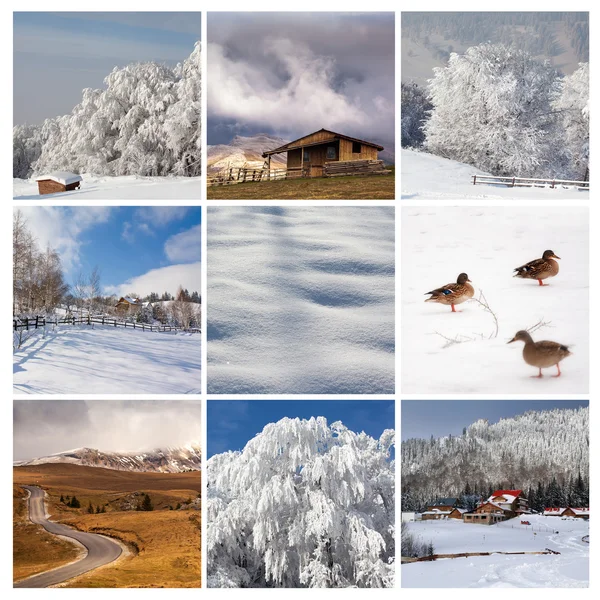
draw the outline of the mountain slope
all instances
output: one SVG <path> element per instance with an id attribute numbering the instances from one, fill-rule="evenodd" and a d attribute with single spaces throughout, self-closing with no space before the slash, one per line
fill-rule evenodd
<path id="1" fill-rule="evenodd" d="M 91 448 L 79 448 L 26 461 L 16 462 L 13 466 L 32 466 L 50 463 L 66 463 L 92 467 L 98 467 L 123 471 L 143 472 L 176 473 L 201 469 L 201 451 L 199 443 L 194 442 L 182 447 L 158 449 L 144 452 L 129 453 L 104 452 Z"/>
<path id="2" fill-rule="evenodd" d="M 211 145 L 207 146 L 207 171 L 218 171 L 232 167 L 237 168 L 246 166 L 260 168 L 265 164 L 261 153 L 286 144 L 288 140 L 265 134 L 257 134 L 249 137 L 237 136 L 228 144 Z M 286 164 L 286 154 L 272 155 L 271 164 L 272 168 L 284 168 Z"/>
<path id="3" fill-rule="evenodd" d="M 525 489 L 540 482 L 547 484 L 555 477 L 560 484 L 579 474 L 586 478 L 589 470 L 589 408 L 548 410 L 544 411 L 529 411 L 513 418 L 501 419 L 498 423 L 490 424 L 485 420 L 476 421 L 466 428 L 461 436 L 449 436 L 436 439 L 411 439 L 403 441 L 401 447 L 402 483 L 404 491 L 410 489 L 412 493 L 431 499 L 437 496 L 459 496 L 468 482 L 472 489 L 485 490 L 489 484 Z"/>

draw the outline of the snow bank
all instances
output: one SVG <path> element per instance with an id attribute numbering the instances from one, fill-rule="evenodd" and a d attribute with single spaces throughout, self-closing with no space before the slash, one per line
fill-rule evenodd
<path id="1" fill-rule="evenodd" d="M 36 180 L 13 179 L 13 195 L 16 200 L 20 200 L 66 198 L 75 200 L 84 199 L 138 199 L 148 200 L 157 199 L 168 200 L 191 199 L 200 200 L 202 190 L 201 177 L 158 177 L 124 176 L 115 177 L 84 174 L 81 189 L 39 196 Z M 42 179 L 49 179 L 47 175 Z"/>
<path id="2" fill-rule="evenodd" d="M 483 208 L 461 207 L 431 208 L 404 208 L 402 214 L 402 393 L 538 393 L 587 393 L 589 373 L 588 295 L 589 291 L 588 210 L 583 208 L 561 208 L 495 207 Z M 535 340 L 549 339 L 572 346 L 573 355 L 562 362 L 563 377 L 549 378 L 556 370 L 546 370 L 544 379 L 531 379 L 538 372 L 522 360 L 522 343 L 506 344 L 518 330 L 531 327 L 541 319 L 551 324 L 532 334 Z M 425 292 L 452 281 L 463 271 L 468 274 L 476 289 L 475 299 L 481 289 L 498 318 L 499 330 L 497 338 L 487 339 L 495 330 L 494 318 L 473 300 L 458 306 L 462 312 L 452 313 L 449 307 L 425 302 Z M 561 258 L 559 275 L 549 280 L 548 287 L 538 287 L 537 282 L 512 278 L 512 269 L 542 255 L 545 249 L 553 249 Z M 474 340 L 450 345 L 444 337 Z"/>
<path id="3" fill-rule="evenodd" d="M 520 525 L 520 519 L 514 519 L 491 526 L 461 523 L 461 521 L 427 521 L 411 522 L 407 524 L 410 532 L 427 543 L 432 541 L 436 553 L 484 552 L 505 551 L 543 551 L 548 547 L 561 555 L 493 555 L 486 557 L 473 557 L 406 564 L 402 565 L 402 587 L 587 587 L 589 579 L 589 544 L 582 541 L 582 536 L 589 534 L 589 522 L 583 520 L 527 515 L 526 519 L 531 523 L 531 527 Z"/>
<path id="4" fill-rule="evenodd" d="M 38 394 L 97 393 L 199 393 L 201 382 L 200 335 L 184 336 L 178 334 L 151 332 L 99 326 L 61 326 L 53 333 L 49 327 L 44 338 L 41 328 L 19 350 L 15 351 L 13 359 L 13 389 L 15 394 L 32 393 Z"/>
<path id="5" fill-rule="evenodd" d="M 394 393 L 394 210 L 389 208 L 317 207 L 306 208 L 260 207 L 209 208 L 208 224 L 208 385 L 211 393 Z"/>
<path id="6" fill-rule="evenodd" d="M 406 199 L 498 199 L 502 198 L 537 199 L 570 199 L 587 200 L 590 192 L 584 191 L 578 191 L 574 188 L 513 188 L 483 185 L 472 185 L 472 175 L 491 175 L 472 166 L 427 153 L 413 150 L 403 149 L 401 153 L 401 198 Z"/>

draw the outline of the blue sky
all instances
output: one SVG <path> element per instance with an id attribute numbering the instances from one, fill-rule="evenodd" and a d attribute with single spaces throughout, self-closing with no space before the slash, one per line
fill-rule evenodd
<path id="1" fill-rule="evenodd" d="M 503 418 L 508 418 L 532 410 L 551 410 L 557 408 L 578 408 L 589 404 L 587 400 L 455 400 L 403 400 L 401 407 L 401 428 L 402 440 L 413 438 L 420 438 L 429 439 L 432 435 L 437 438 L 448 435 L 461 435 L 464 428 L 479 419 L 487 419 L 491 424 Z"/>
<path id="2" fill-rule="evenodd" d="M 249 440 L 262 431 L 265 425 L 285 417 L 307 419 L 311 417 L 325 416 L 330 424 L 340 419 L 349 429 L 358 432 L 362 431 L 378 439 L 384 429 L 395 429 L 394 402 L 374 400 L 253 400 L 247 401 L 209 400 L 207 408 L 207 423 L 208 457 L 229 450 L 241 450 Z"/>
<path id="3" fill-rule="evenodd" d="M 191 291 L 200 291 L 201 212 L 199 207 L 156 206 L 152 207 L 43 207 L 20 207 L 41 249 L 48 244 L 59 252 L 67 281 L 71 286 L 80 272 L 88 274 L 97 265 L 101 272 L 101 282 L 105 293 L 121 295 L 135 293 L 144 296 L 154 291 L 160 294 L 166 291 L 175 295 L 179 284 Z"/>
<path id="4" fill-rule="evenodd" d="M 68 114 L 81 98 L 81 92 L 85 87 L 102 88 L 104 79 L 115 66 L 124 66 L 129 63 L 151 61 L 173 66 L 182 61 L 192 52 L 195 42 L 200 39 L 201 13 L 168 12 L 112 12 L 71 13 L 64 12 L 14 12 L 14 55 L 14 124 L 40 124 L 45 118 Z"/>

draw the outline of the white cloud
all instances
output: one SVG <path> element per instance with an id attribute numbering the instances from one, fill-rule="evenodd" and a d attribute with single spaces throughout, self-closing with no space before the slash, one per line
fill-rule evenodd
<path id="1" fill-rule="evenodd" d="M 27 220 L 29 228 L 41 247 L 45 248 L 48 244 L 59 253 L 63 268 L 67 273 L 71 273 L 79 267 L 81 255 L 80 251 L 82 243 L 80 239 L 81 234 L 99 224 L 109 220 L 112 209 L 108 207 L 80 207 L 72 208 L 40 206 L 36 207 L 23 207 L 19 208 Z"/>
<path id="2" fill-rule="evenodd" d="M 184 218 L 190 210 L 189 207 L 181 206 L 177 206 L 173 207 L 169 206 L 140 207 L 136 212 L 136 218 L 142 222 L 156 227 L 165 226 L 174 221 L 180 220 Z"/>
<path id="3" fill-rule="evenodd" d="M 211 84 L 208 88 L 208 104 L 211 115 L 229 118 L 286 131 L 292 130 L 309 131 L 322 127 L 334 129 L 338 128 L 356 130 L 367 127 L 373 120 L 357 99 L 348 96 L 335 88 L 334 81 L 336 73 L 335 62 L 331 57 L 315 55 L 307 45 L 287 39 L 267 39 L 262 42 L 265 61 L 271 68 L 267 69 L 246 57 L 231 58 L 226 55 L 224 45 L 208 44 L 208 74 Z M 269 73 L 276 67 L 284 70 L 287 76 L 284 83 L 273 78 Z"/>
<path id="4" fill-rule="evenodd" d="M 142 297 L 154 292 L 161 294 L 166 291 L 174 295 L 180 285 L 190 291 L 201 291 L 201 263 L 199 261 L 194 263 L 173 265 L 151 270 L 144 274 L 130 279 L 119 284 L 105 286 L 104 290 L 106 294 L 114 294 L 119 296 L 131 293 L 135 293 Z"/>
<path id="5" fill-rule="evenodd" d="M 164 250 L 167 257 L 171 262 L 192 262 L 200 260 L 201 252 L 201 227 L 200 224 L 187 230 L 172 236 L 165 242 Z"/>

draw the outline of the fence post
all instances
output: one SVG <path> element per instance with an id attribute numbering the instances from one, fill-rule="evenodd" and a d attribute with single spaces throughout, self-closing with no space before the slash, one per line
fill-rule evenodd
<path id="1" fill-rule="evenodd" d="M 26 330 L 29 331 L 29 318 L 27 317 L 25 318 Z"/>
<path id="2" fill-rule="evenodd" d="M 38 327 L 39 320 L 39 316 L 36 316 L 35 321 L 35 329 L 39 328 Z"/>
<path id="3" fill-rule="evenodd" d="M 515 187 L 515 179 L 517 178 L 513 177 L 512 182 L 512 187 Z"/>
<path id="4" fill-rule="evenodd" d="M 474 175 L 473 178 L 473 185 L 476 185 L 476 175 Z"/>
<path id="5" fill-rule="evenodd" d="M 555 187 L 555 180 L 552 181 L 551 189 L 554 189 Z"/>

